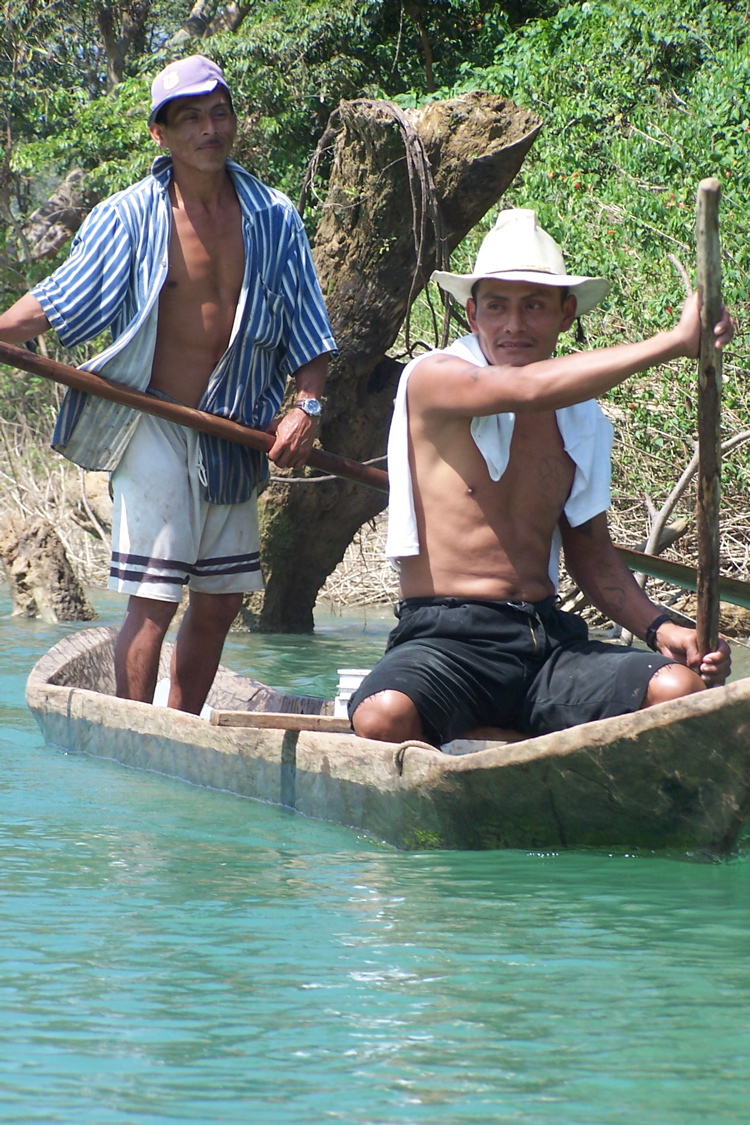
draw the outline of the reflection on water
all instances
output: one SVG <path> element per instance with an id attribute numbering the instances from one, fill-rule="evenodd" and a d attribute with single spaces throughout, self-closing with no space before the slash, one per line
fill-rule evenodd
<path id="1" fill-rule="evenodd" d="M 46 748 L 22 702 L 27 669 L 66 629 L 9 620 L 1 608 L 0 840 L 3 876 L 0 920 L 0 1121 L 117 1125 L 139 1123 L 428 1123 L 513 1122 L 565 1125 L 738 1123 L 747 1119 L 750 892 L 750 860 L 711 865 L 629 854 L 399 853 L 353 832 L 238 798 Z M 374 659 L 390 622 L 376 613 L 367 619 L 321 617 L 322 633 L 314 638 L 232 638 L 226 662 L 280 686 L 331 695 L 337 668 Z"/>

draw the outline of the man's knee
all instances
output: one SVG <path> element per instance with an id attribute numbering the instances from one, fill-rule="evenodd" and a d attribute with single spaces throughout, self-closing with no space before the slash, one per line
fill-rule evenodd
<path id="1" fill-rule="evenodd" d="M 165 634 L 178 608 L 178 602 L 166 601 L 148 598 L 132 594 L 129 598 L 126 613 L 126 621 L 129 626 L 136 631 L 145 630 L 155 633 Z"/>
<path id="2" fill-rule="evenodd" d="M 386 690 L 367 697 L 358 706 L 352 717 L 352 723 L 355 733 L 361 737 L 382 741 L 401 742 L 413 739 L 421 740 L 423 736 L 423 728 L 421 718 L 417 709 L 411 698 L 401 692 L 393 690 Z"/>
<path id="3" fill-rule="evenodd" d="M 115 669 L 116 693 L 118 697 L 148 702 L 152 701 L 157 680 L 162 644 L 168 628 L 177 608 L 177 603 L 131 595 L 129 599 L 126 615 L 118 636 L 115 648 Z"/>
<path id="4" fill-rule="evenodd" d="M 673 700 L 704 690 L 706 686 L 700 676 L 689 668 L 683 665 L 674 663 L 662 666 L 654 673 L 649 682 L 643 702 L 642 707 L 648 707 L 656 704 Z"/>
<path id="5" fill-rule="evenodd" d="M 190 595 L 189 610 L 192 627 L 214 632 L 226 634 L 231 626 L 241 607 L 243 598 L 243 593 L 213 594 L 191 591 Z"/>

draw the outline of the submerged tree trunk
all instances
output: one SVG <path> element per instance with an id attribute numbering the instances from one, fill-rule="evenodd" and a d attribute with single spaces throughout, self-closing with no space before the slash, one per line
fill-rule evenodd
<path id="1" fill-rule="evenodd" d="M 481 92 L 404 113 L 389 102 L 362 100 L 341 104 L 323 141 L 334 146 L 327 198 L 313 246 L 313 254 L 340 351 L 329 376 L 321 438 L 322 447 L 357 461 L 383 456 L 395 391 L 403 364 L 385 354 L 394 343 L 412 303 L 438 263 L 447 265 L 447 256 L 502 195 L 516 175 L 540 127 L 539 119 L 505 100 Z M 261 497 L 261 522 L 266 591 L 257 626 L 264 631 L 311 632 L 316 594 L 339 562 L 359 527 L 385 507 L 386 495 L 338 479 L 310 484 L 272 482 Z"/>

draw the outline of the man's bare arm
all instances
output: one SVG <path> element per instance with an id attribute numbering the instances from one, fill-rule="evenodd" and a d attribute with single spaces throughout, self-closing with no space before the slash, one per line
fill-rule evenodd
<path id="1" fill-rule="evenodd" d="M 566 565 L 571 576 L 592 603 L 608 617 L 643 640 L 650 625 L 661 611 L 643 592 L 612 544 L 605 512 L 573 529 L 563 516 L 560 522 Z M 732 670 L 729 646 L 722 640 L 716 653 L 707 654 L 701 661 L 697 647 L 695 631 L 666 621 L 657 631 L 656 642 L 659 652 L 691 667 L 709 684 L 722 684 Z"/>
<path id="2" fill-rule="evenodd" d="M 40 335 L 50 327 L 50 323 L 41 305 L 36 298 L 29 293 L 22 297 L 4 313 L 0 317 L 0 340 L 8 344 L 20 345 Z"/>
<path id="3" fill-rule="evenodd" d="M 504 412 L 541 412 L 557 409 L 598 396 L 633 375 L 675 358 L 697 356 L 700 338 L 700 299 L 696 294 L 687 300 L 678 324 L 672 328 L 640 342 L 586 351 L 518 366 L 476 366 L 449 355 L 427 357 L 413 370 L 409 385 L 409 404 L 420 412 L 475 417 Z M 722 347 L 732 338 L 732 323 L 725 309 L 722 319 L 714 330 L 717 346 Z"/>
<path id="4" fill-rule="evenodd" d="M 273 422 L 269 430 L 274 433 L 276 440 L 268 455 L 271 461 L 283 468 L 299 468 L 305 464 L 311 452 L 319 427 L 317 420 L 309 416 L 302 410 L 292 409 L 281 419 Z M 298 397 L 302 398 L 309 397 L 318 399 L 322 394 L 328 370 L 329 355 L 325 352 L 301 367 L 294 375 Z"/>

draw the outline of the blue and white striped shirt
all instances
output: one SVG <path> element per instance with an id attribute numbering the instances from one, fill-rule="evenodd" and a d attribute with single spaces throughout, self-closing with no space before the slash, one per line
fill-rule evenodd
<path id="1" fill-rule="evenodd" d="M 231 160 L 226 163 L 241 205 L 246 268 L 229 344 L 213 372 L 198 408 L 263 430 L 278 412 L 288 377 L 318 355 L 337 350 L 301 220 L 287 196 L 264 185 Z M 172 215 L 168 192 L 172 169 L 169 156 L 159 156 L 147 178 L 94 207 L 77 234 L 66 262 L 32 290 L 64 346 L 74 346 L 110 329 L 113 343 L 82 366 L 118 384 L 144 391 L 149 385 L 156 338 L 159 293 L 167 276 Z M 52 447 L 86 469 L 113 470 L 119 463 L 139 416 L 132 409 L 72 390 L 66 394 L 53 437 Z M 205 498 L 212 503 L 243 503 L 268 472 L 265 454 L 201 433 L 201 448 L 208 481 Z"/>

